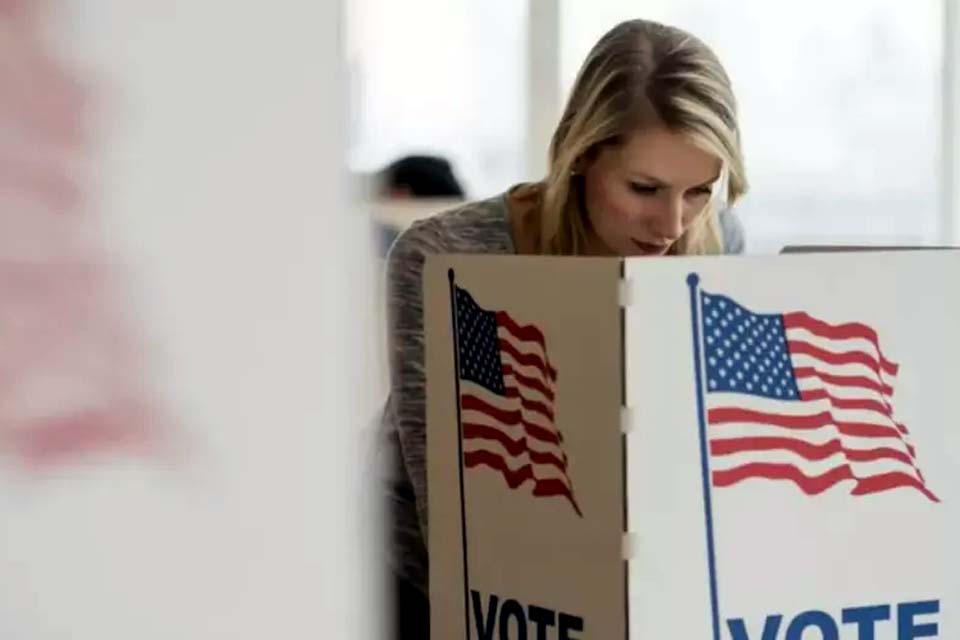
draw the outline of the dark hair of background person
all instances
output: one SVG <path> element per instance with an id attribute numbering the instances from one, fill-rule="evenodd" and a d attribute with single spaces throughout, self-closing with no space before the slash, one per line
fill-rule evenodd
<path id="1" fill-rule="evenodd" d="M 382 170 L 380 178 L 383 191 L 390 197 L 403 197 L 422 198 L 433 197 L 464 198 L 464 192 L 452 169 L 450 162 L 442 157 L 423 155 L 410 155 L 398 159 Z"/>

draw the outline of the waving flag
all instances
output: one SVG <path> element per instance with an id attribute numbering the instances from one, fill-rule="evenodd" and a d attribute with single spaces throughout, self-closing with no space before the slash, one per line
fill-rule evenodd
<path id="1" fill-rule="evenodd" d="M 884 355 L 875 329 L 860 323 L 830 324 L 803 312 L 756 314 L 726 296 L 700 291 L 701 311 L 698 330 L 703 338 L 705 407 L 712 478 L 714 487 L 727 487 L 753 479 L 790 481 L 809 495 L 817 495 L 843 482 L 852 481 L 851 495 L 860 496 L 905 487 L 915 489 L 934 502 L 938 500 L 925 483 L 907 427 L 897 420 L 892 403 L 899 366 Z"/>
<path id="2" fill-rule="evenodd" d="M 499 472 L 511 490 L 531 486 L 533 495 L 540 497 L 561 496 L 567 499 L 578 515 L 582 515 L 568 473 L 568 460 L 563 448 L 563 439 L 555 424 L 555 401 L 557 371 L 548 358 L 544 334 L 535 325 L 518 323 L 506 311 L 491 311 L 480 307 L 466 290 L 455 286 L 456 327 L 458 338 L 460 400 L 465 468 L 472 469 L 484 467 Z"/>

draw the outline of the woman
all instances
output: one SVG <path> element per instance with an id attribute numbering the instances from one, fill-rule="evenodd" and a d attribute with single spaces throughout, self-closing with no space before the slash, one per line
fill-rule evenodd
<path id="1" fill-rule="evenodd" d="M 391 392 L 384 414 L 384 425 L 396 455 L 390 495 L 393 521 L 392 553 L 399 592 L 401 637 L 427 637 L 427 505 L 424 356 L 421 273 L 426 254 L 455 253 L 652 256 L 733 253 L 742 251 L 742 234 L 726 210 L 747 190 L 735 103 L 728 76 L 713 53 L 698 39 L 678 29 L 635 19 L 618 25 L 601 38 L 585 61 L 551 143 L 548 174 L 542 182 L 515 186 L 499 197 L 461 207 L 415 224 L 396 241 L 388 262 L 389 345 L 391 362 Z"/>

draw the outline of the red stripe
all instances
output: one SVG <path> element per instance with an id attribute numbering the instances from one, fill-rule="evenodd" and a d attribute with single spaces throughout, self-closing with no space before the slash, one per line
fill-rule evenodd
<path id="1" fill-rule="evenodd" d="M 567 466 L 566 460 L 550 453 L 533 450 L 528 445 L 527 439 L 522 437 L 515 440 L 499 429 L 485 425 L 469 423 L 463 423 L 463 436 L 465 440 L 473 439 L 492 440 L 500 443 L 511 456 L 517 457 L 527 454 L 533 463 L 553 466 L 565 473 Z"/>
<path id="2" fill-rule="evenodd" d="M 902 451 L 887 447 L 865 450 L 845 448 L 840 440 L 834 439 L 822 444 L 815 444 L 792 438 L 778 437 L 748 437 L 744 438 L 716 439 L 710 441 L 711 454 L 719 456 L 758 451 L 783 450 L 790 451 L 810 461 L 822 460 L 841 452 L 848 460 L 855 462 L 869 462 L 886 459 L 894 459 L 913 467 L 912 458 Z"/>
<path id="3" fill-rule="evenodd" d="M 502 327 L 507 331 L 520 340 L 526 342 L 533 342 L 539 345 L 549 366 L 549 359 L 547 355 L 546 342 L 544 335 L 536 326 L 531 324 L 525 325 L 521 325 L 514 320 L 509 314 L 503 311 L 498 311 L 496 314 L 498 325 Z"/>
<path id="4" fill-rule="evenodd" d="M 798 367 L 793 371 L 797 379 L 817 378 L 824 382 L 835 386 L 848 387 L 863 387 L 887 396 L 892 396 L 894 391 L 892 385 L 879 383 L 875 380 L 861 376 L 845 376 L 829 374 L 818 370 L 812 367 Z"/>
<path id="5" fill-rule="evenodd" d="M 524 420 L 520 410 L 504 410 L 494 406 L 471 394 L 463 393 L 460 406 L 465 410 L 475 410 L 491 417 L 501 424 L 512 426 L 522 426 L 527 435 L 541 441 L 553 444 L 560 445 L 562 441 L 558 434 L 543 427 Z"/>
<path id="6" fill-rule="evenodd" d="M 765 424 L 793 429 L 814 429 L 834 424 L 841 433 L 856 437 L 885 437 L 902 438 L 897 428 L 865 423 L 835 421 L 829 412 L 823 412 L 811 415 L 795 416 L 768 413 L 738 408 L 724 407 L 708 410 L 708 420 L 711 425 L 720 425 L 734 423 L 754 423 Z"/>
<path id="7" fill-rule="evenodd" d="M 474 451 L 464 453 L 464 463 L 467 468 L 473 468 L 484 466 L 500 472 L 511 489 L 515 489 L 529 480 L 534 480 L 533 495 L 542 497 L 557 496 L 563 496 L 569 501 L 578 515 L 583 516 L 570 489 L 565 483 L 556 478 L 548 479 L 536 479 L 531 465 L 527 464 L 512 470 L 502 457 L 490 451 Z"/>
<path id="8" fill-rule="evenodd" d="M 837 398 L 826 392 L 826 390 L 819 389 L 802 391 L 801 400 L 814 400 L 827 399 L 834 408 L 845 410 L 871 410 L 890 418 L 891 422 L 898 431 L 903 435 L 907 435 L 910 433 L 904 424 L 894 421 L 892 408 L 890 405 L 866 399 L 851 399 Z"/>
<path id="9" fill-rule="evenodd" d="M 531 400 L 523 396 L 520 388 L 513 386 L 507 386 L 505 389 L 505 394 L 507 398 L 515 399 L 519 400 L 523 409 L 533 412 L 538 413 L 553 422 L 554 418 L 553 410 L 542 402 Z"/>
<path id="10" fill-rule="evenodd" d="M 918 480 L 907 474 L 895 472 L 887 473 L 860 479 L 854 477 L 849 465 L 841 465 L 819 476 L 807 476 L 796 466 L 788 464 L 751 463 L 733 469 L 713 472 L 713 484 L 718 487 L 727 487 L 749 479 L 785 480 L 793 482 L 807 495 L 818 495 L 844 480 L 856 480 L 857 484 L 851 491 L 851 495 L 865 495 L 902 487 L 910 487 L 919 491 L 932 501 L 939 502 L 938 498 Z"/>
<path id="11" fill-rule="evenodd" d="M 864 398 L 860 399 L 838 398 L 829 393 L 824 389 L 810 389 L 801 391 L 801 399 L 805 401 L 828 400 L 831 406 L 838 409 L 849 410 L 862 410 L 873 411 L 892 419 L 892 409 L 887 405 L 877 401 Z"/>
<path id="12" fill-rule="evenodd" d="M 532 388 L 544 395 L 551 403 L 555 397 L 553 391 L 546 386 L 542 380 L 524 375 L 515 371 L 512 366 L 508 364 L 504 364 L 502 368 L 502 372 L 504 376 L 512 376 L 520 385 Z"/>
<path id="13" fill-rule="evenodd" d="M 938 498 L 919 480 L 907 474 L 896 472 L 890 472 L 864 478 L 859 480 L 857 485 L 852 492 L 853 495 L 864 495 L 881 492 L 902 487 L 911 487 L 921 492 L 929 499 L 934 502 L 940 502 Z"/>
<path id="14" fill-rule="evenodd" d="M 522 353 L 508 340 L 501 338 L 499 341 L 500 350 L 508 354 L 519 364 L 525 366 L 531 366 L 536 368 L 544 375 L 547 380 L 552 381 L 556 380 L 556 371 L 549 367 L 538 355 L 531 353 Z"/>
<path id="15" fill-rule="evenodd" d="M 769 463 L 751 463 L 728 470 L 714 471 L 712 475 L 714 485 L 718 487 L 727 487 L 749 479 L 785 480 L 793 482 L 807 495 L 817 495 L 825 491 L 842 481 L 854 479 L 849 465 L 839 466 L 819 476 L 810 477 L 803 474 L 801 470 L 794 465 Z"/>
<path id="16" fill-rule="evenodd" d="M 22 428 L 9 430 L 4 436 L 28 464 L 41 466 L 61 461 L 67 457 L 124 450 L 134 452 L 140 449 L 145 450 L 151 444 L 149 430 L 141 425 L 145 424 L 143 417 L 134 410 L 118 409 L 114 411 L 101 411 L 93 410 L 42 419 Z"/>
<path id="17" fill-rule="evenodd" d="M 876 350 L 884 371 L 890 375 L 897 375 L 898 365 L 886 359 L 883 355 L 876 332 L 869 326 L 859 323 L 848 323 L 837 325 L 832 325 L 814 318 L 802 312 L 784 314 L 784 325 L 786 329 L 798 328 L 807 330 L 815 335 L 832 340 L 864 339 L 872 343 Z"/>
<path id="18" fill-rule="evenodd" d="M 806 342 L 795 340 L 788 340 L 788 347 L 791 355 L 808 355 L 828 364 L 835 365 L 861 364 L 873 370 L 878 375 L 878 380 L 882 382 L 882 374 L 876 358 L 862 351 L 850 351 L 839 353 L 828 351 Z"/>

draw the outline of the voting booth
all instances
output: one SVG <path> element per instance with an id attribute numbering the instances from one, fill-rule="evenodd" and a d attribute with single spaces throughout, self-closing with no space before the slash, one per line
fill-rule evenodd
<path id="1" fill-rule="evenodd" d="M 453 256 L 429 257 L 424 271 L 431 623 L 434 638 L 800 640 L 960 638 L 960 510 L 960 429 L 956 401 L 960 392 L 960 251 L 650 259 Z"/>

